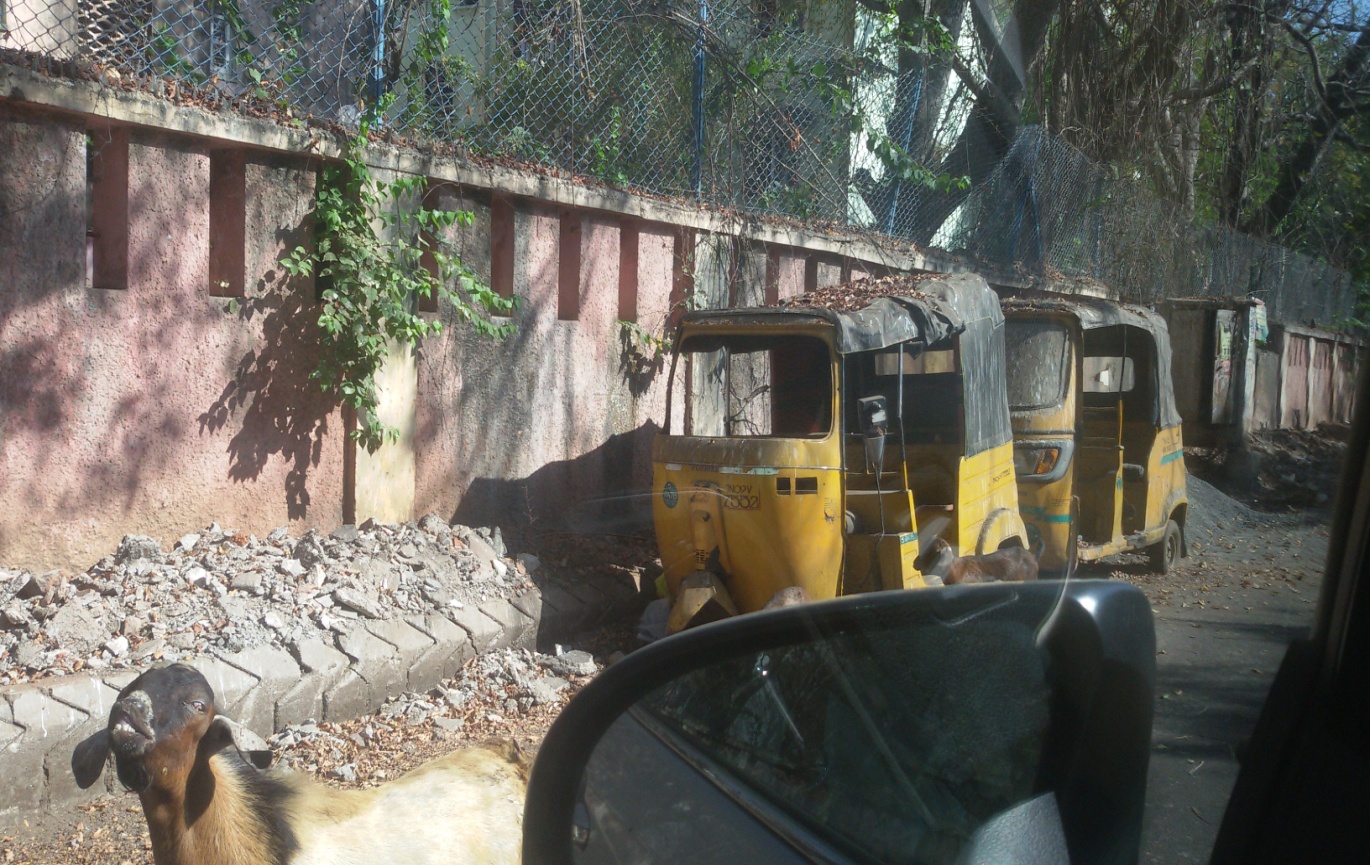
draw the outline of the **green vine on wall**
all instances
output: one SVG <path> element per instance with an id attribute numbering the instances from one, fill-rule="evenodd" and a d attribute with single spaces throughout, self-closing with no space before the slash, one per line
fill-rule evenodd
<path id="1" fill-rule="evenodd" d="M 398 440 L 398 430 L 379 421 L 376 376 L 388 359 L 393 344 L 414 345 L 442 330 L 442 321 L 419 314 L 415 299 L 436 297 L 452 305 L 457 318 L 485 336 L 501 339 L 514 332 L 512 322 L 496 322 L 491 317 L 510 315 L 517 302 L 493 291 L 452 251 L 444 236 L 455 226 L 470 226 L 474 217 L 470 211 L 433 209 L 422 199 L 427 179 L 410 176 L 387 182 L 374 179 L 364 158 L 370 124 L 364 121 L 360 133 L 349 142 L 342 161 L 324 166 L 317 188 L 313 215 L 316 227 L 313 250 L 300 245 L 282 260 L 283 269 L 295 276 L 313 276 L 321 290 L 321 357 L 310 377 L 356 412 L 357 424 L 351 436 L 372 454 L 384 443 Z"/>

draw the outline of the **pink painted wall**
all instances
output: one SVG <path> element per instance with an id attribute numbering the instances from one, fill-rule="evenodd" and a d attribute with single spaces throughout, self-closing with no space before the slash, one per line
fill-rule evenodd
<path id="1" fill-rule="evenodd" d="M 614 215 L 580 213 L 579 314 L 575 320 L 558 320 L 557 309 L 561 211 L 528 202 L 516 201 L 514 292 L 520 303 L 517 332 L 504 343 L 480 337 L 453 320 L 438 338 L 428 340 L 420 353 L 416 512 L 434 512 L 464 520 L 518 526 L 564 524 L 587 528 L 614 509 L 621 490 L 650 482 L 650 438 L 664 402 L 663 375 L 635 382 L 624 372 L 619 307 L 620 222 Z M 671 227 L 645 223 L 639 226 L 637 318 L 642 325 L 660 334 L 667 315 L 676 231 Z M 451 205 L 474 210 L 476 223 L 453 238 L 483 278 L 488 275 L 489 212 L 480 199 L 453 195 Z"/>
<path id="2" fill-rule="evenodd" d="M 250 252 L 249 295 L 238 312 L 228 312 L 228 300 L 208 297 L 208 151 L 199 146 L 134 131 L 129 146 L 129 286 L 124 291 L 85 288 L 85 131 L 80 126 L 0 112 L 0 210 L 14 216 L 0 221 L 0 487 L 0 499 L 19 505 L 0 511 L 0 563 L 19 566 L 84 568 L 115 547 L 122 534 L 150 534 L 165 542 L 212 521 L 258 533 L 280 524 L 336 525 L 341 505 L 341 439 L 336 417 L 301 381 L 300 366 L 311 362 L 306 335 L 313 286 L 284 287 L 273 255 L 285 230 L 278 209 L 262 207 L 264 186 L 275 197 L 280 179 L 273 170 L 253 165 L 249 193 L 249 235 L 258 238 Z M 298 216 L 300 184 L 284 202 Z"/>
<path id="3" fill-rule="evenodd" d="M 317 303 L 312 281 L 288 279 L 279 262 L 285 251 L 309 242 L 315 166 L 304 158 L 245 155 L 244 297 L 211 297 L 209 282 L 210 182 L 214 143 L 130 129 L 127 216 L 129 260 L 127 290 L 86 289 L 86 131 L 81 121 L 29 116 L 0 108 L 0 258 L 0 498 L 17 505 L 0 512 L 0 566 L 85 568 L 129 533 L 151 534 L 165 543 L 212 522 L 259 534 L 278 526 L 332 528 L 347 514 L 346 442 L 340 413 L 307 377 L 317 362 Z M 637 257 L 621 254 L 621 219 L 614 214 L 580 210 L 579 257 L 576 318 L 558 319 L 563 209 L 514 198 L 512 288 L 518 300 L 515 335 L 502 342 L 478 335 L 447 307 L 436 313 L 448 326 L 418 350 L 414 512 L 515 527 L 589 527 L 648 505 L 632 496 L 650 485 L 652 439 L 665 419 L 666 364 L 634 372 L 620 321 L 620 265 L 636 266 L 636 324 L 658 338 L 667 337 L 673 292 L 687 289 L 682 260 L 698 266 L 696 233 L 661 223 L 636 222 Z M 800 293 L 808 277 L 824 285 L 840 273 L 837 264 L 812 262 L 803 251 L 720 236 L 711 248 L 715 293 L 751 303 Z M 481 278 L 491 276 L 491 191 L 440 186 L 442 205 L 473 210 L 474 225 L 453 230 L 459 253 Z"/>
<path id="4" fill-rule="evenodd" d="M 782 250 L 776 256 L 777 273 L 776 280 L 778 295 L 780 299 L 796 296 L 805 292 L 805 269 L 806 263 L 804 255 Z"/>

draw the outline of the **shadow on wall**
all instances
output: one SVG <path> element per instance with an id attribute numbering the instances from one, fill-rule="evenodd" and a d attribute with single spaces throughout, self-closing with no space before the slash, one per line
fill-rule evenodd
<path id="1" fill-rule="evenodd" d="M 244 299 L 237 316 L 245 325 L 261 317 L 262 347 L 246 353 L 216 401 L 198 418 L 201 434 L 213 434 L 236 420 L 238 430 L 229 441 L 230 477 L 236 483 L 256 481 L 272 457 L 278 455 L 290 465 L 285 481 L 286 508 L 291 521 L 305 518 L 311 501 L 306 482 L 309 470 L 319 464 L 335 404 L 307 374 L 317 364 L 319 352 L 318 308 L 310 280 L 287 277 L 283 270 L 271 270 L 259 281 L 252 296 Z M 308 219 L 293 228 L 276 232 L 282 248 L 289 250 L 308 241 L 311 231 Z"/>
<path id="2" fill-rule="evenodd" d="M 449 522 L 475 526 L 499 526 L 521 540 L 547 532 L 567 531 L 582 534 L 626 533 L 651 527 L 650 489 L 633 489 L 634 463 L 638 454 L 650 453 L 650 444 L 661 428 L 651 420 L 631 431 L 614 435 L 598 447 L 575 459 L 550 462 L 523 479 L 476 478 L 471 482 Z"/>

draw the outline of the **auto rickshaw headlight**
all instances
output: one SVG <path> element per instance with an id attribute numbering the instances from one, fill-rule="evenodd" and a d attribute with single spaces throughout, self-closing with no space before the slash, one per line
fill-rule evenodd
<path id="1" fill-rule="evenodd" d="M 1021 477 L 1037 477 L 1054 474 L 1062 462 L 1064 447 L 1059 444 L 1020 444 L 1015 445 L 1014 454 L 1015 471 Z"/>

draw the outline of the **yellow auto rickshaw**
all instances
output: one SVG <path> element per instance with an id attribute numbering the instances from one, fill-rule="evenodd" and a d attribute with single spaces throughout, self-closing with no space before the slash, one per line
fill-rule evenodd
<path id="1" fill-rule="evenodd" d="M 867 280 L 789 299 L 784 306 L 696 311 L 684 315 L 675 340 L 665 430 L 653 443 L 653 514 L 673 611 L 667 630 L 678 630 L 693 619 L 759 610 L 782 590 L 796 585 L 812 601 L 865 591 L 926 586 L 916 565 L 921 543 L 940 536 L 965 555 L 1028 543 L 1014 478 L 1012 437 L 1005 391 L 1004 322 L 997 297 L 979 275 L 958 274 Z"/>
<path id="2" fill-rule="evenodd" d="M 1041 293 L 1019 293 L 1002 301 L 1007 324 L 1007 385 L 1015 443 L 1015 460 L 1022 514 L 1042 569 L 1069 571 L 1076 561 L 1090 561 L 1127 551 L 1147 551 L 1153 569 L 1165 574 L 1187 550 L 1184 533 L 1188 505 L 1181 428 L 1171 377 L 1171 348 L 1164 318 L 1146 308 L 1086 297 Z"/>

